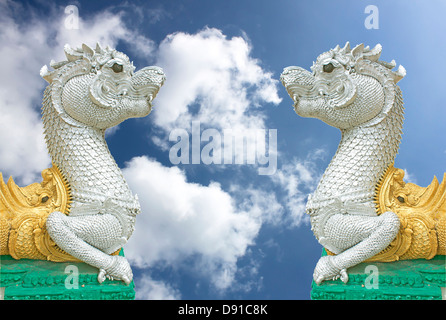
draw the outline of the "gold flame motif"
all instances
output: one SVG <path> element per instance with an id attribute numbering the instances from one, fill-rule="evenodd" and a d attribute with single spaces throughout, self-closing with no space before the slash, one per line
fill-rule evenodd
<path id="1" fill-rule="evenodd" d="M 390 261 L 425 258 L 430 259 L 437 255 L 446 255 L 446 172 L 440 185 L 435 176 L 429 186 L 424 188 L 412 183 L 407 183 L 403 181 L 404 175 L 404 170 L 390 166 L 386 171 L 376 189 L 376 207 L 378 215 L 384 212 L 389 211 L 395 212 L 399 217 L 400 221 L 400 229 L 398 235 L 390 245 L 384 250 L 367 261 Z"/>
<path id="2" fill-rule="evenodd" d="M 18 187 L 11 177 L 6 185 L 0 172 L 0 235 L 1 247 L 0 255 L 8 254 L 17 259 L 27 258 L 30 259 L 40 259 L 54 261 L 79 261 L 62 250 L 51 240 L 46 230 L 45 223 L 49 214 L 54 211 L 58 211 L 69 214 L 71 200 L 70 195 L 70 189 L 66 181 L 57 167 L 53 165 L 53 167 L 43 170 L 41 174 L 43 179 L 42 183 L 34 183 L 24 187 Z"/>
<path id="3" fill-rule="evenodd" d="M 71 200 L 70 191 L 70 187 L 57 166 L 54 165 L 50 168 L 43 170 L 41 174 L 43 179 L 42 183 L 34 183 L 24 187 L 18 187 L 11 177 L 5 185 L 2 175 L 0 171 L 0 255 L 10 255 L 16 259 L 32 259 L 47 260 L 56 262 L 73 261 L 81 261 L 62 250 L 56 244 L 50 237 L 46 229 L 46 219 L 51 212 L 59 211 L 69 215 Z M 118 249 L 114 254 L 120 253 Z"/>

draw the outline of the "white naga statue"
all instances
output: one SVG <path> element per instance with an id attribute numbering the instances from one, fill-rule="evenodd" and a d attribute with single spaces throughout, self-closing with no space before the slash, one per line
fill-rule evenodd
<path id="1" fill-rule="evenodd" d="M 389 261 L 420 258 L 430 259 L 437 254 L 446 254 L 446 178 L 440 186 L 436 177 L 427 189 L 403 181 L 404 171 L 393 167 L 401 138 L 403 121 L 403 104 L 401 91 L 397 84 L 407 73 L 401 65 L 396 71 L 391 70 L 396 66 L 395 61 L 388 63 L 379 60 L 382 48 L 379 44 L 371 49 L 360 44 L 351 50 L 348 42 L 343 48 L 339 46 L 320 55 L 309 71 L 299 67 L 286 67 L 281 76 L 281 80 L 293 100 L 296 113 L 301 116 L 318 118 L 341 131 L 342 137 L 337 151 L 321 179 L 314 193 L 309 197 L 306 208 L 315 237 L 329 254 L 321 257 L 315 268 L 313 278 L 318 285 L 324 280 L 340 278 L 344 282 L 348 281 L 347 269 L 364 261 Z"/>
<path id="2" fill-rule="evenodd" d="M 134 276 L 126 257 L 117 254 L 134 230 L 135 216 L 141 211 L 138 199 L 132 193 L 108 148 L 104 136 L 105 130 L 116 125 L 129 118 L 148 116 L 152 107 L 151 103 L 165 80 L 164 72 L 159 67 L 146 67 L 134 73 L 135 68 L 126 55 L 113 49 L 97 47 L 93 49 L 85 45 L 78 49 L 72 49 L 68 45 L 64 47 L 67 61 L 51 62 L 52 72 L 44 65 L 40 74 L 49 84 L 44 92 L 42 115 L 46 143 L 54 166 L 42 172 L 43 181 L 20 189 L 11 178 L 6 186 L 0 178 L 0 226 L 1 254 L 8 254 L 17 259 L 25 258 L 58 261 L 82 261 L 99 269 L 98 281 L 103 282 L 106 278 L 122 280 L 128 285 Z"/>

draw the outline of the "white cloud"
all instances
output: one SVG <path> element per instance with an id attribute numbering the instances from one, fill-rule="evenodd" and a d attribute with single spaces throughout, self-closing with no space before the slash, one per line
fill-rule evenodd
<path id="1" fill-rule="evenodd" d="M 177 300 L 181 299 L 181 295 L 179 291 L 164 283 L 165 282 L 155 280 L 150 277 L 150 275 L 144 274 L 138 278 L 134 280 L 135 284 L 136 300 Z"/>
<path id="2" fill-rule="evenodd" d="M 196 262 L 194 267 L 203 275 L 208 277 L 217 289 L 226 289 L 232 284 L 237 270 L 237 260 L 246 253 L 247 248 L 253 244 L 263 222 L 273 218 L 275 209 L 279 206 L 273 196 L 263 197 L 252 190 L 248 191 L 249 201 L 237 204 L 228 192 L 223 191 L 218 183 L 212 183 L 208 186 L 188 182 L 184 173 L 176 167 L 169 168 L 152 159 L 145 157 L 138 157 L 132 159 L 123 170 L 125 176 L 133 191 L 139 195 L 142 208 L 142 212 L 137 218 L 136 230 L 126 246 L 126 256 L 137 266 L 141 268 L 151 267 L 160 262 L 179 267 L 188 258 L 193 257 Z"/>
<path id="3" fill-rule="evenodd" d="M 206 28 L 194 34 L 179 32 L 167 36 L 159 46 L 158 57 L 156 64 L 163 68 L 168 79 L 156 100 L 157 109 L 153 113 L 154 120 L 157 125 L 168 131 L 175 127 L 189 128 L 192 120 L 199 120 L 216 128 L 232 128 L 236 129 L 251 128 L 264 128 L 263 120 L 264 116 L 261 110 L 254 110 L 261 102 L 277 104 L 282 100 L 278 97 L 277 88 L 278 81 L 273 78 L 271 73 L 263 70 L 259 61 L 251 57 L 251 48 L 248 42 L 240 37 L 227 38 L 220 30 L 213 28 Z M 198 111 L 190 112 L 189 108 L 198 103 Z"/>
<path id="4" fill-rule="evenodd" d="M 234 143 L 233 156 L 238 155 L 248 163 L 246 146 L 256 146 L 256 136 L 254 132 L 258 129 L 267 130 L 265 123 L 267 104 L 277 105 L 282 101 L 278 94 L 278 80 L 274 78 L 273 74 L 263 69 L 259 60 L 252 57 L 248 36 L 229 38 L 218 29 L 206 27 L 194 34 L 179 32 L 168 35 L 161 43 L 157 52 L 156 65 L 161 66 L 166 74 L 167 80 L 157 96 L 151 118 L 156 126 L 161 128 L 159 136 L 153 136 L 152 140 L 161 150 L 166 150 L 177 142 L 168 142 L 169 134 L 176 129 L 192 131 L 192 122 L 199 121 L 202 131 L 209 127 L 223 137 L 225 130 L 231 130 L 233 138 L 240 141 L 245 139 L 246 144 Z M 225 153 L 223 140 L 213 141 L 212 150 L 218 161 L 224 162 L 221 158 Z M 272 172 L 275 168 L 276 154 L 268 143 L 269 151 L 268 165 Z M 254 159 L 248 168 L 257 169 L 261 166 L 258 159 Z M 206 166 L 207 170 L 215 170 L 216 166 Z"/>

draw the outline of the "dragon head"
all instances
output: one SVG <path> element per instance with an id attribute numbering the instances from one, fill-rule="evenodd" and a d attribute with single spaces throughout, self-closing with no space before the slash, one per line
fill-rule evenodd
<path id="1" fill-rule="evenodd" d="M 337 47 L 320 55 L 312 67 L 310 72 L 302 68 L 293 66 L 285 68 L 281 76 L 282 83 L 293 100 L 296 113 L 301 116 L 317 118 L 332 126 L 343 129 L 364 125 L 373 125 L 383 120 L 393 105 L 395 84 L 406 75 L 405 69 L 401 66 L 395 71 L 391 70 L 396 66 L 395 61 L 389 62 L 378 61 L 383 47 L 379 44 L 372 49 L 361 44 L 351 49 L 348 41 L 343 48 Z"/>
<path id="2" fill-rule="evenodd" d="M 165 77 L 161 67 L 146 67 L 135 73 L 133 64 L 125 54 L 108 47 L 103 49 L 99 44 L 93 49 L 83 43 L 82 48 L 74 49 L 67 45 L 64 49 L 67 60 L 59 62 L 51 61 L 50 66 L 55 70 L 49 71 L 47 65 L 43 66 L 40 73 L 43 78 L 50 83 L 52 92 L 53 105 L 64 121 L 72 125 L 79 126 L 84 125 L 100 129 L 104 129 L 114 126 L 131 117 L 143 117 L 149 114 L 152 107 L 151 103 L 164 82 Z"/>

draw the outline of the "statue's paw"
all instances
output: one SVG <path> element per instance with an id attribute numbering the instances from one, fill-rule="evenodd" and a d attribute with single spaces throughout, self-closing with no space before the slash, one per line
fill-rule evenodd
<path id="1" fill-rule="evenodd" d="M 315 268 L 313 276 L 314 281 L 319 285 L 322 281 L 327 280 L 335 280 L 340 278 L 342 282 L 347 283 L 348 281 L 348 277 L 347 270 L 343 268 L 336 267 L 333 262 L 334 256 L 325 256 L 320 258 Z"/>
<path id="2" fill-rule="evenodd" d="M 133 278 L 133 274 L 130 266 L 126 258 L 121 256 L 112 256 L 112 264 L 105 268 L 100 268 L 98 276 L 98 282 L 101 283 L 106 279 L 115 280 L 119 280 L 124 281 L 126 285 L 130 284 Z"/>

